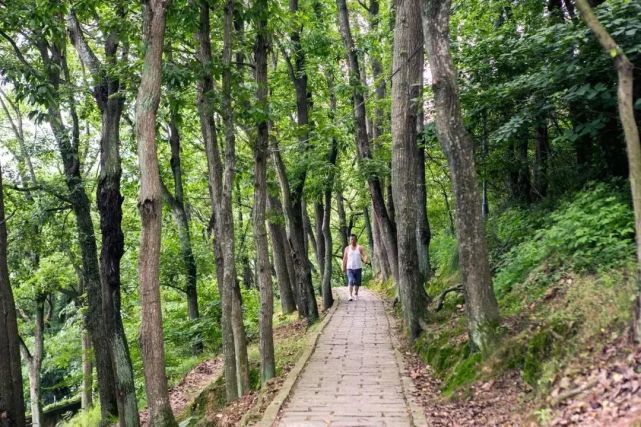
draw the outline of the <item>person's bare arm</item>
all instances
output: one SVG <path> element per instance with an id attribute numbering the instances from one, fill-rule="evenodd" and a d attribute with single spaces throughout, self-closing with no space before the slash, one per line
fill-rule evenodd
<path id="1" fill-rule="evenodd" d="M 344 251 L 342 265 L 342 271 L 345 272 L 346 272 L 347 262 L 347 248 L 345 248 Z"/>
<path id="2" fill-rule="evenodd" d="M 368 264 L 368 256 L 365 250 L 362 246 L 359 246 L 360 251 L 362 259 L 365 264 Z"/>

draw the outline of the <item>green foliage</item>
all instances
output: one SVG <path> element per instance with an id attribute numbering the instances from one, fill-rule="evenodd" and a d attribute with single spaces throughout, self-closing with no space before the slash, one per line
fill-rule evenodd
<path id="1" fill-rule="evenodd" d="M 570 267 L 576 271 L 593 271 L 626 262 L 633 253 L 634 245 L 633 216 L 623 190 L 608 184 L 595 184 L 561 204 L 560 208 L 548 215 L 545 225 L 527 239 L 512 247 L 496 264 L 497 273 L 494 282 L 495 288 L 499 294 L 504 294 L 510 290 L 513 285 L 525 279 L 529 273 L 545 262 L 548 269 Z M 517 234 L 531 226 L 507 226 L 507 230 L 517 230 Z M 520 222 L 522 217 L 510 212 L 506 220 Z M 501 234 L 509 239 L 513 235 L 509 231 Z M 517 237 L 516 241 L 522 240 Z"/>

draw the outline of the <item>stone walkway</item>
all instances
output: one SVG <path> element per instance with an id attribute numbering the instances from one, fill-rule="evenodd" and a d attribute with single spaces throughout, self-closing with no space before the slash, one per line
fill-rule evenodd
<path id="1" fill-rule="evenodd" d="M 399 365 L 394 349 L 389 324 L 382 301 L 371 292 L 362 289 L 358 301 L 347 301 L 347 289 L 337 289 L 342 302 L 320 336 L 315 350 L 301 374 L 291 393 L 290 398 L 283 408 L 280 416 L 274 425 L 278 427 L 373 426 L 422 426 L 424 421 L 414 420 L 407 400 Z"/>

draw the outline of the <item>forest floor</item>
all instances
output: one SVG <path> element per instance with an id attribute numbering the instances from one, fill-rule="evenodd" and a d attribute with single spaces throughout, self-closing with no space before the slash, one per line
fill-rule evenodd
<path id="1" fill-rule="evenodd" d="M 429 425 L 440 426 L 641 426 L 641 348 L 631 345 L 626 334 L 615 337 L 603 330 L 601 341 L 585 349 L 557 372 L 549 386 L 537 390 L 524 381 L 520 369 L 508 369 L 497 375 L 488 365 L 475 367 L 483 370 L 476 380 L 452 393 L 444 392 L 445 384 L 428 364 L 406 345 L 403 352 L 407 374 L 415 383 L 415 397 L 423 407 Z M 467 335 L 462 333 L 458 340 L 467 341 Z M 392 305 L 388 302 L 388 310 L 393 311 Z"/>

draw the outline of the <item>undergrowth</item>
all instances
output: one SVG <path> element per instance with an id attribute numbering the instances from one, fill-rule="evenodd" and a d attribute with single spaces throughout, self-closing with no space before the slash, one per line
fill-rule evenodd
<path id="1" fill-rule="evenodd" d="M 503 318 L 502 328 L 504 336 L 499 348 L 486 360 L 469 350 L 462 295 L 450 293 L 441 312 L 430 311 L 426 333 L 416 342 L 415 350 L 442 381 L 442 390 L 445 396 L 463 394 L 470 384 L 516 370 L 537 395 L 543 395 L 561 370 L 577 357 L 586 357 L 624 332 L 630 317 L 631 298 L 635 292 L 629 271 L 633 271 L 634 238 L 633 217 L 626 190 L 615 184 L 594 184 L 553 206 L 543 204 L 526 210 L 512 208 L 488 219 L 487 229 L 494 286 Z M 456 240 L 450 233 L 434 235 L 431 246 L 431 260 L 436 269 L 436 274 L 427 286 L 428 293 L 434 298 L 445 289 L 460 283 Z"/>

